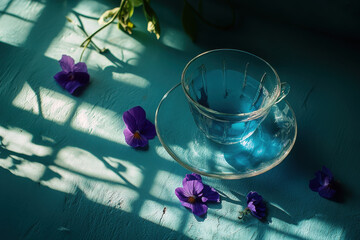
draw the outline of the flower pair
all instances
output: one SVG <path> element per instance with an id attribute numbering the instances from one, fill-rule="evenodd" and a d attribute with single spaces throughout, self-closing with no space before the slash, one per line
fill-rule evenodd
<path id="1" fill-rule="evenodd" d="M 202 216 L 206 214 L 208 209 L 206 203 L 213 202 L 220 203 L 220 196 L 215 189 L 203 183 L 200 175 L 193 173 L 191 174 L 187 174 L 183 180 L 183 187 L 179 187 L 175 189 L 175 193 L 178 198 L 183 206 L 190 209 L 194 214 L 198 216 Z M 266 215 L 266 206 L 261 195 L 256 192 L 252 191 L 247 196 L 247 205 L 240 218 L 245 214 L 250 213 L 257 218 L 261 220 L 265 219 Z"/>
<path id="2" fill-rule="evenodd" d="M 123 119 L 125 123 L 126 127 L 124 131 L 125 139 L 126 143 L 131 146 L 136 148 L 140 147 L 144 147 L 148 145 L 148 140 L 152 139 L 156 136 L 156 132 L 155 127 L 150 121 L 146 119 L 146 114 L 144 108 L 137 106 L 127 111 L 123 114 Z M 67 55 L 63 55 L 59 61 L 62 71 L 57 73 L 54 77 L 57 82 L 72 95 L 76 95 L 80 94 L 83 89 L 88 85 L 90 76 L 87 72 L 87 67 L 85 63 L 81 62 L 75 64 L 74 59 Z"/>

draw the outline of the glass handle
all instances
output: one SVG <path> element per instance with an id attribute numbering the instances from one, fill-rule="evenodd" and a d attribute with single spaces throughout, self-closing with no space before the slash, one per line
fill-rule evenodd
<path id="1" fill-rule="evenodd" d="M 278 103 L 286 97 L 290 91 L 290 85 L 288 83 L 284 82 L 282 83 L 281 84 L 281 91 L 279 96 L 276 101 L 276 105 Z"/>

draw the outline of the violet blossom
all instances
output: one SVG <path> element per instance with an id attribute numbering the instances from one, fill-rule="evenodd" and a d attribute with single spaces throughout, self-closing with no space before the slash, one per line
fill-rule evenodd
<path id="1" fill-rule="evenodd" d="M 254 191 L 252 191 L 248 193 L 247 198 L 247 207 L 252 215 L 261 220 L 262 220 L 265 218 L 266 214 L 266 206 L 261 195 Z"/>
<path id="2" fill-rule="evenodd" d="M 187 174 L 183 180 L 183 187 L 179 187 L 175 189 L 175 193 L 184 207 L 191 209 L 192 213 L 198 216 L 202 216 L 206 214 L 208 209 L 206 202 L 215 202 L 220 203 L 220 196 L 215 189 L 207 185 L 202 183 L 202 180 L 200 175 L 193 173 L 191 174 Z"/>
<path id="3" fill-rule="evenodd" d="M 239 219 L 241 219 L 246 215 L 249 213 L 255 217 L 261 220 L 264 220 L 266 217 L 266 206 L 264 201 L 261 195 L 254 191 L 252 191 L 247 194 L 247 207 L 242 211 L 240 213 Z"/>
<path id="4" fill-rule="evenodd" d="M 59 61 L 62 71 L 58 72 L 54 77 L 57 83 L 70 93 L 70 94 L 75 95 L 79 95 L 82 91 L 89 83 L 90 77 L 88 73 L 86 64 L 84 62 L 80 62 L 74 65 L 74 59 L 66 55 L 62 55 L 62 57 Z"/>
<path id="5" fill-rule="evenodd" d="M 323 165 L 322 170 L 316 172 L 315 174 L 315 178 L 311 180 L 310 179 L 309 186 L 312 191 L 318 192 L 320 196 L 328 199 L 332 199 L 335 197 L 336 193 L 336 186 L 333 175 L 329 169 L 324 166 Z"/>
<path id="6" fill-rule="evenodd" d="M 148 139 L 152 139 L 156 136 L 156 132 L 155 127 L 150 121 L 146 119 L 146 114 L 144 109 L 139 106 L 134 107 L 123 113 L 123 120 L 126 126 L 125 131 L 124 129 L 125 140 L 127 144 L 135 148 L 148 146 Z"/>

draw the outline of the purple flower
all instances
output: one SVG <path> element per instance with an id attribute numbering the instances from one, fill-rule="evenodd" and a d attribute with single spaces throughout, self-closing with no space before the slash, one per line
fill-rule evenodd
<path id="1" fill-rule="evenodd" d="M 125 139 L 126 143 L 131 146 L 136 148 L 139 147 L 144 147 L 148 145 L 148 139 L 152 139 L 156 136 L 156 132 L 155 127 L 150 121 L 146 119 L 146 114 L 143 108 L 139 106 L 137 106 L 127 111 L 123 114 L 123 119 L 125 123 L 126 127 L 124 131 Z"/>
<path id="2" fill-rule="evenodd" d="M 74 59 L 69 56 L 65 55 L 62 55 L 62 57 L 59 61 L 62 71 L 57 73 L 54 77 L 58 84 L 62 86 L 65 89 L 72 95 L 76 95 L 80 94 L 83 89 L 88 85 L 90 77 L 87 71 L 87 67 L 85 63 L 84 62 L 80 62 L 76 64 L 74 64 Z"/>
<path id="3" fill-rule="evenodd" d="M 252 191 L 248 193 L 247 198 L 247 207 L 251 214 L 257 218 L 261 220 L 262 220 L 265 218 L 266 214 L 266 206 L 261 195 L 254 191 Z"/>
<path id="4" fill-rule="evenodd" d="M 183 187 L 176 188 L 175 191 L 176 196 L 178 197 L 182 205 L 187 208 L 191 209 L 194 214 L 198 216 L 202 216 L 207 213 L 208 208 L 206 204 L 208 202 L 220 202 L 220 196 L 215 189 L 209 186 L 202 183 L 202 180 L 200 175 L 193 173 L 191 174 L 187 174 L 183 180 Z"/>
<path id="5" fill-rule="evenodd" d="M 320 196 L 328 199 L 332 199 L 334 198 L 336 193 L 334 177 L 330 170 L 324 166 L 323 166 L 321 171 L 317 171 L 315 174 L 316 177 L 309 182 L 309 186 L 312 191 L 318 192 Z"/>

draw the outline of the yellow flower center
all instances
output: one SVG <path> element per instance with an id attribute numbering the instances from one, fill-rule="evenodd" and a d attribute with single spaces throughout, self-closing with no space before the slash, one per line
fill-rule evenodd
<path id="1" fill-rule="evenodd" d="M 70 73 L 69 78 L 70 81 L 74 80 L 74 78 L 75 78 L 73 73 Z"/>
<path id="2" fill-rule="evenodd" d="M 141 136 L 139 132 L 140 131 L 136 131 L 134 134 L 134 138 L 137 139 L 141 139 Z"/>
<path id="3" fill-rule="evenodd" d="M 192 196 L 188 198 L 188 202 L 193 204 L 194 202 L 195 204 L 196 198 L 193 196 Z"/>

